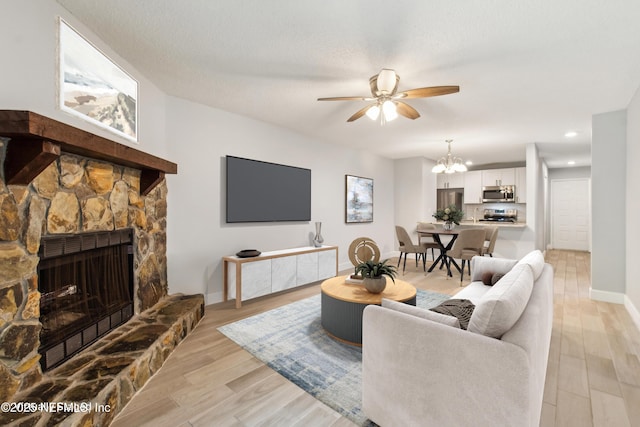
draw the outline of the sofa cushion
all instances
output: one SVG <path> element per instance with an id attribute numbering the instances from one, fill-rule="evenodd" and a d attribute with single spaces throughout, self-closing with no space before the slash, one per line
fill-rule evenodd
<path id="1" fill-rule="evenodd" d="M 521 259 L 516 265 L 521 264 L 526 264 L 530 266 L 533 273 L 534 281 L 538 279 L 544 267 L 545 263 L 543 253 L 539 250 L 534 250 Z"/>
<path id="2" fill-rule="evenodd" d="M 460 328 L 460 323 L 457 318 L 427 310 L 403 303 L 383 298 L 381 302 L 381 306 L 389 309 L 436 322 L 449 326 Z"/>
<path id="3" fill-rule="evenodd" d="M 503 334 L 513 327 L 526 307 L 533 288 L 533 275 L 531 267 L 525 263 L 516 266 L 497 282 L 476 305 L 470 320 L 468 328 L 469 331 L 496 338 L 500 338 Z"/>
<path id="4" fill-rule="evenodd" d="M 456 299 L 452 298 L 443 302 L 437 306 L 429 309 L 434 312 L 439 313 L 457 318 L 460 324 L 460 328 L 466 330 L 475 306 L 469 299 Z"/>

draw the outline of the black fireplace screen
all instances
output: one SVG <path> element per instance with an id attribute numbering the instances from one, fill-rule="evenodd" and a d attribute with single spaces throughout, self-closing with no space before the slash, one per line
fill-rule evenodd
<path id="1" fill-rule="evenodd" d="M 40 320 L 43 326 L 40 338 L 43 369 L 48 369 L 59 364 L 132 316 L 132 290 L 133 286 L 131 238 L 131 233 L 116 232 L 114 236 L 97 233 L 52 239 L 43 243 L 45 250 L 63 253 L 55 256 L 42 259 L 39 264 Z"/>

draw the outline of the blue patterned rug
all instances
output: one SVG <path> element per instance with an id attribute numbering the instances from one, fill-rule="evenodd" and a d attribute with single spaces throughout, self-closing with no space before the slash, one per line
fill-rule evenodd
<path id="1" fill-rule="evenodd" d="M 366 426 L 370 424 L 361 411 L 361 348 L 341 343 L 330 338 L 321 326 L 320 294 L 312 297 L 254 316 L 220 327 L 218 330 L 276 371 L 313 396 L 360 426 Z M 451 296 L 433 292 L 417 290 L 417 306 L 425 308 L 433 307 Z"/>

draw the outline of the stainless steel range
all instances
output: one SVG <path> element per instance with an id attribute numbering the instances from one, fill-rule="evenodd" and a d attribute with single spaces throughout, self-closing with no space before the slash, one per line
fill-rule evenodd
<path id="1" fill-rule="evenodd" d="M 517 222 L 517 209 L 484 209 L 484 218 L 479 220 L 480 221 L 496 222 L 515 223 Z"/>

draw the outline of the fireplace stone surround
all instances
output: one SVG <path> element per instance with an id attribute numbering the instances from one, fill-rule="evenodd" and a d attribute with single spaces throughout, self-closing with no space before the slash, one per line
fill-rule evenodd
<path id="1" fill-rule="evenodd" d="M 0 110 L 0 402 L 14 402 L 19 399 L 42 402 L 61 399 L 110 405 L 111 411 L 79 413 L 0 414 L 0 424 L 33 425 L 39 422 L 62 421 L 70 425 L 106 425 L 133 395 L 159 367 L 173 349 L 199 321 L 203 314 L 204 296 L 168 295 L 166 248 L 167 187 L 163 172 L 148 168 L 144 160 L 133 162 L 125 155 L 120 162 L 115 152 L 139 152 L 46 118 L 48 126 L 30 127 L 28 132 L 39 133 L 44 145 L 52 143 L 59 148 L 43 162 L 41 153 L 27 153 L 27 162 L 15 149 L 26 140 L 16 135 L 14 123 L 6 122 Z M 40 365 L 40 291 L 38 287 L 38 255 L 42 238 L 58 235 L 70 235 L 131 229 L 133 241 L 133 290 L 134 318 L 50 372 L 44 372 Z M 48 136 L 76 135 L 91 142 L 91 147 L 106 141 L 111 151 L 97 150 L 94 158 L 92 148 Z M 50 133 L 58 125 L 67 132 Z M 22 168 L 17 172 L 7 172 L 17 164 Z M 59 146 L 71 152 L 60 151 Z"/>

